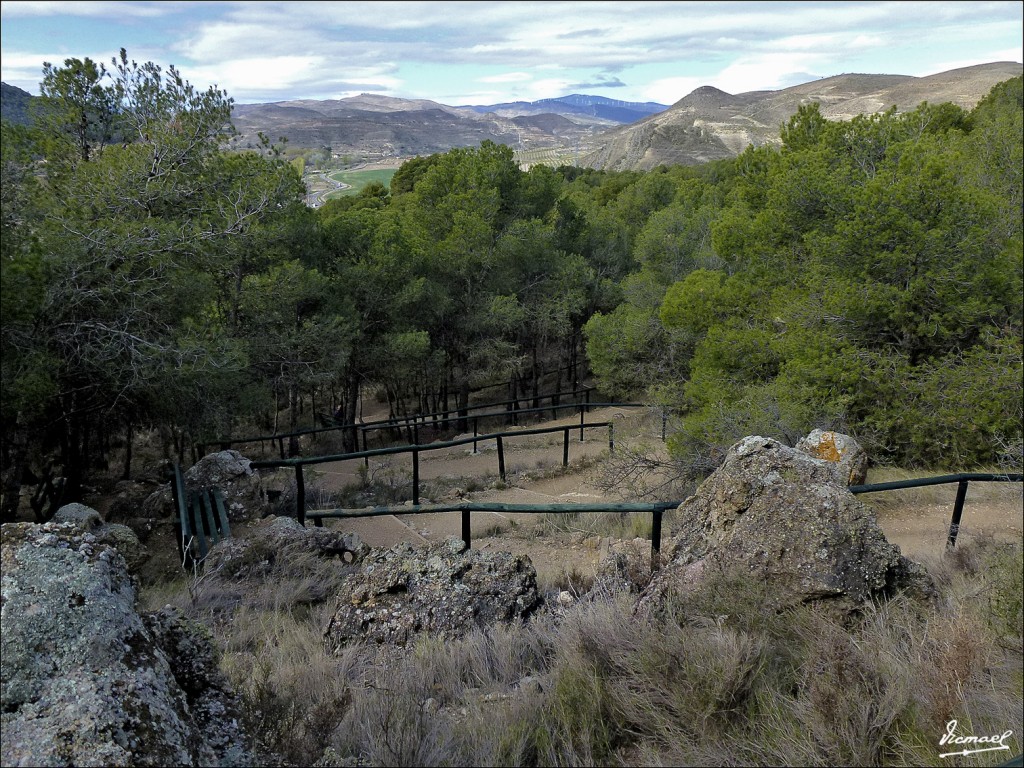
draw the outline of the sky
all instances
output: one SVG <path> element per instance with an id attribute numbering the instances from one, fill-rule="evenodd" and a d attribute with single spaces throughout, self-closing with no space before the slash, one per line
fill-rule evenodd
<path id="1" fill-rule="evenodd" d="M 43 62 L 61 65 L 68 57 L 108 63 L 124 47 L 132 60 L 173 66 L 200 90 L 214 85 L 242 104 L 302 99 L 339 99 L 364 93 L 430 100 L 453 106 L 535 100 L 583 93 L 627 101 L 672 104 L 704 84 L 732 93 L 779 89 L 842 73 L 928 75 L 982 63 L 1024 60 L 1024 2 L 635 2 L 181 2 L 173 0 L 154 2 L 35 2 L 16 0 L 0 4 L 0 79 L 38 96 Z"/>

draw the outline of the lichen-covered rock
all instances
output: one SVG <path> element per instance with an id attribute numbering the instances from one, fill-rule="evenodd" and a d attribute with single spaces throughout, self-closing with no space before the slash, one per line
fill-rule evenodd
<path id="1" fill-rule="evenodd" d="M 186 490 L 207 490 L 217 486 L 223 494 L 227 513 L 231 522 L 263 518 L 269 511 L 269 503 L 259 475 L 251 466 L 251 461 L 235 450 L 226 450 L 204 456 L 184 474 Z"/>
<path id="2" fill-rule="evenodd" d="M 222 492 L 229 521 L 236 522 L 262 518 L 269 513 L 270 507 L 260 475 L 252 469 L 250 460 L 235 450 L 224 450 L 204 457 L 184 473 L 183 478 L 186 492 L 197 490 L 208 490 L 216 487 Z M 141 516 L 148 518 L 163 518 L 176 516 L 170 484 L 166 483 L 149 495 L 142 504 Z"/>
<path id="3" fill-rule="evenodd" d="M 796 449 L 816 458 L 836 463 L 840 466 L 846 477 L 845 485 L 860 485 L 866 482 L 869 460 L 866 452 L 854 438 L 838 432 L 815 429 L 797 443 Z"/>
<path id="4" fill-rule="evenodd" d="M 97 510 L 80 503 L 72 503 L 60 507 L 55 513 L 52 519 L 53 523 L 73 523 L 85 530 L 92 530 L 100 527 L 103 523 L 103 519 Z"/>
<path id="5" fill-rule="evenodd" d="M 371 551 L 361 540 L 357 534 L 338 531 L 329 528 L 303 527 L 294 518 L 272 516 L 251 526 L 244 537 L 234 537 L 223 540 L 212 548 L 204 564 L 205 571 L 223 578 L 248 579 L 283 575 L 297 567 L 308 570 L 309 559 L 352 565 L 360 563 Z"/>
<path id="6" fill-rule="evenodd" d="M 133 765 L 248 765 L 253 761 L 238 730 L 235 701 L 216 667 L 212 646 L 202 634 L 168 610 L 145 618 L 135 611 L 135 592 L 122 556 L 74 523 L 6 524 L 0 528 L 0 625 L 0 695 L 3 705 L 0 721 L 0 761 L 4 765 Z"/>
<path id="7" fill-rule="evenodd" d="M 388 550 L 372 550 L 360 567 L 342 583 L 335 612 L 325 632 L 325 643 L 330 650 L 338 650 L 353 640 L 364 639 L 383 644 L 404 645 L 420 633 L 449 638 L 461 637 L 473 629 L 501 622 L 522 622 L 540 605 L 535 570 L 528 558 L 505 552 L 486 553 L 475 550 L 464 550 L 462 540 L 451 539 L 419 550 L 404 542 Z"/>
<path id="8" fill-rule="evenodd" d="M 657 604 L 666 591 L 684 584 L 689 590 L 705 570 L 738 569 L 764 580 L 781 606 L 826 599 L 841 613 L 859 608 L 867 601 L 900 588 L 922 588 L 923 571 L 903 557 L 898 548 L 887 541 L 871 511 L 847 490 L 847 472 L 837 463 L 815 458 L 766 437 L 746 437 L 730 449 L 723 464 L 678 508 L 676 534 L 665 551 L 669 560 L 640 598 L 640 606 Z"/>
<path id="9" fill-rule="evenodd" d="M 125 525 L 105 522 L 97 510 L 79 503 L 71 503 L 58 509 L 51 522 L 74 524 L 83 530 L 92 533 L 98 542 L 111 545 L 123 556 L 130 571 L 137 572 L 148 557 L 148 551 L 134 531 Z"/>
<path id="10" fill-rule="evenodd" d="M 98 541 L 114 547 L 124 558 L 130 572 L 136 573 L 149 557 L 149 551 L 132 528 L 118 523 L 104 523 L 93 532 Z"/>

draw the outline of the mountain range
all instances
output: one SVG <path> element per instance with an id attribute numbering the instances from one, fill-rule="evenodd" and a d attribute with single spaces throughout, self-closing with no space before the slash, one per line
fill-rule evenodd
<path id="1" fill-rule="evenodd" d="M 581 165 L 612 170 L 646 170 L 662 165 L 680 164 L 689 165 L 735 156 L 749 145 L 780 144 L 780 127 L 804 104 L 817 102 L 823 116 L 832 120 L 848 120 L 858 115 L 882 112 L 894 106 L 900 111 L 910 111 L 926 101 L 933 104 L 951 102 L 965 109 L 973 108 L 997 83 L 1022 75 L 1022 63 L 998 62 L 953 70 L 925 77 L 878 74 L 842 74 L 775 91 L 758 91 L 733 95 L 708 86 L 698 88 L 666 110 L 626 126 L 604 132 L 598 139 L 595 149 L 581 158 Z"/>
<path id="2" fill-rule="evenodd" d="M 951 102 L 969 110 L 998 83 L 1022 74 L 1022 63 L 997 62 L 957 69 L 925 77 L 882 74 L 840 74 L 783 89 L 730 94 L 709 86 L 700 87 L 670 106 L 649 102 L 635 103 L 582 94 L 530 102 L 453 106 L 422 99 L 403 99 L 367 94 L 336 100 L 295 100 L 271 103 L 234 105 L 233 121 L 239 134 L 234 143 L 240 147 L 254 142 L 259 132 L 274 140 L 285 138 L 291 148 L 328 149 L 333 155 L 361 161 L 395 160 L 479 145 L 483 139 L 512 146 L 522 163 L 568 163 L 613 170 L 644 170 L 668 164 L 692 165 L 739 154 L 747 145 L 778 144 L 780 127 L 804 104 L 818 102 L 826 119 L 844 120 L 889 109 L 910 110 L 922 103 Z M 2 104 L 4 119 L 23 119 L 30 94 L 3 83 Z"/>
<path id="3" fill-rule="evenodd" d="M 297 100 L 265 104 L 236 105 L 233 117 L 240 145 L 252 142 L 259 131 L 274 139 L 285 137 L 291 147 L 329 148 L 337 157 L 346 155 L 366 160 L 426 155 L 458 147 L 475 146 L 485 139 L 520 150 L 548 149 L 578 145 L 609 129 L 631 123 L 668 108 L 663 104 L 622 102 L 602 97 L 576 94 L 558 99 L 490 105 L 450 106 L 427 100 L 397 98 L 368 94 L 343 99 L 322 101 Z"/>

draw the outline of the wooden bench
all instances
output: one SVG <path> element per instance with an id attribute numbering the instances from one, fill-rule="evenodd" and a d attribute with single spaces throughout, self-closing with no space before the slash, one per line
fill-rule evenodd
<path id="1" fill-rule="evenodd" d="M 187 569 L 202 565 L 212 545 L 230 536 L 230 528 L 222 492 L 216 487 L 206 490 L 195 490 L 186 492 L 183 475 L 179 466 L 174 463 L 171 484 L 177 517 L 178 544 L 183 566 Z"/>

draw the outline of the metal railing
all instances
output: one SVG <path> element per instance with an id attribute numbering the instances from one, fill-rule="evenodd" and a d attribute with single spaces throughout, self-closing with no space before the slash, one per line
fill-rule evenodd
<path id="1" fill-rule="evenodd" d="M 955 545 L 961 523 L 963 510 L 969 483 L 973 481 L 990 482 L 1021 482 L 1024 478 L 1024 474 L 1006 473 L 1001 474 L 983 473 L 960 473 L 954 474 L 872 484 L 849 486 L 850 493 L 858 494 L 889 491 L 908 488 L 957 483 L 958 487 L 947 539 L 947 547 L 952 549 Z"/>
<path id="2" fill-rule="evenodd" d="M 299 523 L 305 525 L 306 515 L 305 481 L 303 466 L 330 463 L 362 458 L 368 466 L 369 457 L 412 453 L 412 475 L 413 505 L 419 505 L 420 475 L 419 456 L 421 452 L 444 449 L 472 443 L 474 453 L 478 453 L 478 442 L 496 440 L 499 477 L 503 482 L 506 478 L 504 443 L 506 438 L 563 432 L 563 466 L 568 466 L 570 432 L 579 430 L 581 443 L 584 438 L 584 430 L 607 427 L 609 452 L 614 452 L 614 424 L 608 421 L 584 423 L 581 419 L 581 424 L 514 430 L 480 435 L 449 441 L 417 445 L 409 445 L 315 457 L 299 457 L 288 459 L 251 461 L 251 467 L 261 469 L 293 467 L 295 471 L 296 487 L 296 517 Z"/>
<path id="3" fill-rule="evenodd" d="M 471 512 L 518 513 L 610 513 L 648 512 L 652 514 L 651 557 L 652 571 L 659 567 L 663 514 L 665 510 L 675 508 L 682 504 L 681 500 L 660 502 L 613 503 L 591 504 L 519 504 L 476 502 L 472 501 L 448 505 L 415 505 L 411 507 L 375 507 L 361 510 L 345 509 L 318 511 L 312 511 L 306 514 L 319 527 L 323 527 L 323 519 L 374 517 L 402 514 L 419 514 L 453 512 L 461 512 L 461 538 L 468 550 L 471 545 Z"/>
<path id="4" fill-rule="evenodd" d="M 315 428 L 307 428 L 285 433 L 237 438 L 222 438 L 197 444 L 199 452 L 203 454 L 208 446 L 217 445 L 223 451 L 234 445 L 259 442 L 278 443 L 280 458 L 285 459 L 284 440 L 294 437 L 341 431 L 351 431 L 355 446 L 360 444 L 359 437 L 361 433 L 363 450 L 368 450 L 366 432 L 389 429 L 399 429 L 414 430 L 413 442 L 418 443 L 419 426 L 448 425 L 452 422 L 474 420 L 474 434 L 478 433 L 479 420 L 485 418 L 508 418 L 515 426 L 519 415 L 551 411 L 553 415 L 559 410 L 568 408 L 586 410 L 606 404 L 590 403 L 590 396 L 595 387 L 584 387 L 574 390 L 543 394 L 536 397 L 529 396 L 512 400 L 496 401 L 447 410 L 422 414 L 408 414 L 404 416 L 358 423 Z M 519 408 L 519 402 L 552 398 L 552 406 L 531 408 Z M 569 395 L 576 397 L 583 396 L 585 400 L 566 404 L 556 404 L 556 400 Z M 471 414 L 471 411 L 496 408 L 507 405 L 505 409 L 483 414 Z M 615 404 L 623 407 L 643 404 Z"/>
<path id="5" fill-rule="evenodd" d="M 311 511 L 304 514 L 301 523 L 307 517 L 313 520 L 316 526 L 323 526 L 323 519 L 337 519 L 451 512 L 461 512 L 461 537 L 467 549 L 471 547 L 471 530 L 470 521 L 472 512 L 520 513 L 562 513 L 644 512 L 652 514 L 651 551 L 651 568 L 656 571 L 660 564 L 663 511 L 681 506 L 683 500 L 643 503 L 563 504 L 511 504 L 468 501 L 449 505 L 419 505 L 417 498 L 412 507 L 394 507 L 386 506 L 363 509 L 343 509 Z M 934 485 L 957 483 L 958 488 L 947 540 L 947 549 L 955 547 L 960 525 L 969 482 L 1023 482 L 1024 474 L 961 473 L 957 474 L 873 484 L 850 486 L 848 490 L 854 494 L 871 493 Z"/>

